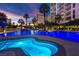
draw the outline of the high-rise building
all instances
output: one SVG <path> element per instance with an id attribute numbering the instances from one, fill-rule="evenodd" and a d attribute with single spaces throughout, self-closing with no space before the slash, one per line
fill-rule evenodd
<path id="1" fill-rule="evenodd" d="M 54 14 L 56 17 L 57 13 L 57 5 L 58 4 L 54 3 Z"/>
<path id="2" fill-rule="evenodd" d="M 7 23 L 10 24 L 11 24 L 11 19 L 7 19 Z"/>
<path id="3" fill-rule="evenodd" d="M 54 3 L 50 3 L 50 13 L 51 21 L 54 22 L 55 18 L 55 14 L 54 7 L 55 9 L 54 5 L 56 5 Z"/>
<path id="4" fill-rule="evenodd" d="M 40 24 L 44 24 L 44 15 L 42 13 L 38 13 L 40 14 L 37 14 L 37 21 L 38 19 L 37 23 Z"/>
<path id="5" fill-rule="evenodd" d="M 63 20 L 64 22 L 72 20 L 79 19 L 79 3 L 58 3 L 57 6 L 57 14 L 59 14 L 63 16 Z"/>

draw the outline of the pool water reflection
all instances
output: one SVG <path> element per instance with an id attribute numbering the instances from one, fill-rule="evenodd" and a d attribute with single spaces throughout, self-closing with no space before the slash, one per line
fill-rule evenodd
<path id="1" fill-rule="evenodd" d="M 48 32 L 36 30 L 18 30 L 18 31 L 6 33 L 4 34 L 0 34 L 0 37 L 9 36 L 17 36 L 30 35 L 35 35 L 48 36 L 59 38 L 65 40 L 67 40 L 75 42 L 79 42 L 79 32 L 74 32 L 62 31 L 56 31 Z"/>

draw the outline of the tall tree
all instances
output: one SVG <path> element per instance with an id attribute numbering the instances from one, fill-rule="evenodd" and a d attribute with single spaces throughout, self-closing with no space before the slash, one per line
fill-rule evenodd
<path id="1" fill-rule="evenodd" d="M 20 22 L 21 28 L 22 30 L 22 25 L 24 24 L 24 20 L 23 19 L 19 19 L 18 22 L 19 24 Z"/>
<path id="2" fill-rule="evenodd" d="M 26 14 L 23 16 L 26 20 L 26 26 L 27 24 L 27 18 L 29 18 L 29 16 L 30 15 Z"/>
<path id="3" fill-rule="evenodd" d="M 62 22 L 62 16 L 59 14 L 58 13 L 55 17 L 55 23 L 60 23 L 61 20 Z"/>
<path id="4" fill-rule="evenodd" d="M 49 7 L 46 3 L 42 3 L 40 6 L 39 11 L 41 13 L 43 13 L 44 17 L 44 24 L 45 26 L 45 21 L 46 21 L 45 17 L 47 12 L 49 12 Z M 44 29 L 45 31 L 45 27 L 44 25 Z"/>
<path id="5" fill-rule="evenodd" d="M 7 27 L 7 17 L 4 13 L 0 13 L 0 25 L 3 29 L 3 32 L 6 25 Z"/>
<path id="6" fill-rule="evenodd" d="M 0 21 L 3 22 L 7 22 L 7 17 L 4 13 L 0 13 Z"/>

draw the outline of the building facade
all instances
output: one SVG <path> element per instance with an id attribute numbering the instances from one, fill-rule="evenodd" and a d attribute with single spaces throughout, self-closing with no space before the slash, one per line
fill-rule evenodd
<path id="1" fill-rule="evenodd" d="M 58 3 L 57 6 L 57 14 L 58 14 L 62 15 L 63 19 L 62 23 L 63 22 L 64 22 L 72 20 L 79 19 L 79 11 L 78 13 L 79 9 L 79 3 Z"/>
<path id="2" fill-rule="evenodd" d="M 37 14 L 37 21 L 38 19 L 37 23 L 40 24 L 44 24 L 44 15 L 42 13 L 38 13 L 40 14 Z"/>
<path id="3" fill-rule="evenodd" d="M 11 19 L 7 19 L 7 23 L 10 24 L 11 24 Z"/>
<path id="4" fill-rule="evenodd" d="M 52 3 L 50 3 L 50 16 L 51 22 L 54 22 L 55 21 L 56 9 L 56 4 Z"/>

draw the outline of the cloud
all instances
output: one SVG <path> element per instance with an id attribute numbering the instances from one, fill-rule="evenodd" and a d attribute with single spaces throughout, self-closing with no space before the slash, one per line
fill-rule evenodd
<path id="1" fill-rule="evenodd" d="M 16 14 L 3 10 L 0 9 L 0 12 L 6 14 L 7 17 L 10 18 L 15 18 L 19 19 L 20 18 L 24 18 L 21 16 Z"/>

